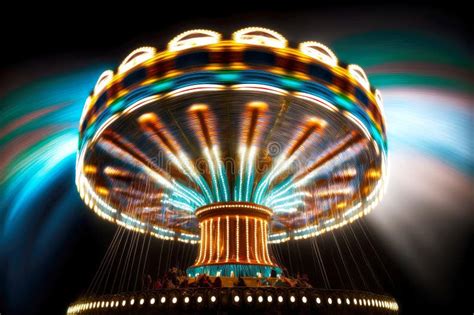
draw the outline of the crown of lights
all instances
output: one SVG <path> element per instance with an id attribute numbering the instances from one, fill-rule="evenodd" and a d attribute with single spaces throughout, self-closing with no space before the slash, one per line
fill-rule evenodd
<path id="1" fill-rule="evenodd" d="M 76 170 L 76 184 L 84 202 L 101 217 L 132 230 L 165 239 L 196 243 L 200 240 L 195 210 L 217 203 L 234 202 L 249 203 L 272 209 L 269 243 L 276 243 L 315 236 L 349 223 L 372 211 L 384 190 L 387 174 L 387 150 L 381 93 L 370 86 L 367 76 L 360 66 L 342 64 L 327 46 L 313 41 L 303 42 L 296 48 L 289 47 L 286 38 L 274 31 L 255 26 L 236 31 L 229 40 L 217 32 L 206 30 L 193 30 L 182 33 L 169 42 L 167 50 L 159 52 L 154 47 L 142 47 L 131 52 L 115 71 L 107 70 L 99 78 L 84 107 L 80 122 L 80 139 Z M 232 157 L 233 166 L 228 166 L 226 156 Z M 157 157 L 158 149 L 165 153 Z M 111 159 L 103 158 L 105 152 Z"/>

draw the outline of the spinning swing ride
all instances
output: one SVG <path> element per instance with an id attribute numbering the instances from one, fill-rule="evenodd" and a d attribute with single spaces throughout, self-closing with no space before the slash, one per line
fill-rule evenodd
<path id="1" fill-rule="evenodd" d="M 202 274 L 225 277 L 267 277 L 283 273 L 269 250 L 268 245 L 313 237 L 351 223 L 370 212 L 382 197 L 387 176 L 387 146 L 381 93 L 371 87 L 362 67 L 341 63 L 329 48 L 317 42 L 303 42 L 293 49 L 282 35 L 269 29 L 253 27 L 236 31 L 230 39 L 210 30 L 194 30 L 182 33 L 170 41 L 165 51 L 159 52 L 154 47 L 142 47 L 131 52 L 115 71 L 107 70 L 99 78 L 83 109 L 76 167 L 76 185 L 85 204 L 101 217 L 125 228 L 166 240 L 196 244 L 199 248 L 195 263 L 186 270 L 189 278 Z M 334 298 L 334 305 L 346 304 L 352 307 L 372 307 L 373 312 L 397 312 L 398 306 L 392 298 L 380 296 L 356 296 L 346 293 L 346 298 Z M 144 305 L 152 302 L 108 301 L 97 299 L 77 301 L 69 308 L 68 313 L 111 311 L 118 312 L 121 306 Z M 324 296 L 313 291 L 320 303 Z"/>

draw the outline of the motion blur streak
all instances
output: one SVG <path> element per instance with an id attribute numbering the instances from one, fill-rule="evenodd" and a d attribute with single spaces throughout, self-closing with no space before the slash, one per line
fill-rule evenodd
<path id="1" fill-rule="evenodd" d="M 454 277 L 468 245 L 466 243 L 474 226 L 473 205 L 474 146 L 473 135 L 474 109 L 473 96 L 474 78 L 472 74 L 473 66 L 466 47 L 448 37 L 412 32 L 376 32 L 369 34 L 359 34 L 339 39 L 332 45 L 342 60 L 348 57 L 359 56 L 360 64 L 365 68 L 370 80 L 383 94 L 390 152 L 390 176 L 386 195 L 382 202 L 368 219 L 376 233 L 386 240 L 387 246 L 393 248 L 392 257 L 400 262 L 410 276 L 413 284 L 431 294 L 440 304 L 453 299 Z"/>
<path id="2" fill-rule="evenodd" d="M 426 286 L 432 281 L 443 281 L 449 278 L 449 271 L 456 267 L 441 263 L 443 255 L 456 255 L 457 242 L 468 229 L 464 227 L 472 222 L 472 180 L 474 165 L 472 132 L 473 114 L 473 78 L 466 69 L 473 69 L 468 52 L 448 39 L 409 32 L 374 32 L 355 34 L 328 42 L 341 60 L 350 60 L 362 66 L 375 86 L 381 90 L 384 98 L 390 153 L 390 177 L 386 197 L 368 218 L 377 233 L 388 240 L 394 249 L 393 257 L 402 261 L 404 266 Z M 97 77 L 108 67 L 104 65 L 84 70 L 70 69 L 69 73 L 40 79 L 12 90 L 0 97 L 0 218 L 0 262 L 7 267 L 0 276 L 7 287 L 7 304 L 12 308 L 34 307 L 45 297 L 36 288 L 45 286 L 50 261 L 55 260 L 55 265 L 62 265 L 56 251 L 68 243 L 76 219 L 86 211 L 77 195 L 73 176 L 78 134 L 77 128 L 84 102 Z M 26 298 L 30 306 L 17 305 Z M 318 31 L 313 31 L 310 38 L 318 39 Z M 62 177 L 63 185 L 58 187 L 58 181 Z M 64 186 L 64 177 L 69 180 Z"/>
<path id="3" fill-rule="evenodd" d="M 25 311 L 25 306 L 21 306 L 21 302 L 30 297 L 40 288 L 46 288 L 47 275 L 54 265 L 50 260 L 61 258 L 58 252 L 68 239 L 68 233 L 79 215 L 81 207 L 73 181 L 73 172 L 77 148 L 78 134 L 77 128 L 84 100 L 87 96 L 90 85 L 101 71 L 101 68 L 76 71 L 71 74 L 40 79 L 15 89 L 0 98 L 1 117 L 0 121 L 0 261 L 3 271 L 0 275 L 0 282 L 5 284 L 6 302 L 15 311 Z M 40 293 L 37 299 L 32 299 L 31 309 L 44 297 Z M 60 185 L 68 177 L 71 185 Z"/>

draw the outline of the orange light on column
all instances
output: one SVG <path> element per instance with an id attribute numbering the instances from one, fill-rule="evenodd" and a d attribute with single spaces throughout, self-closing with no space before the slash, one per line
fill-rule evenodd
<path id="1" fill-rule="evenodd" d="M 200 222 L 201 230 L 201 241 L 200 245 L 199 256 L 193 266 L 202 266 L 228 264 L 246 264 L 268 266 L 277 266 L 270 258 L 267 246 L 268 221 L 270 220 L 272 212 L 269 208 L 256 204 L 244 202 L 227 202 L 225 203 L 217 203 L 205 206 L 196 210 L 196 216 Z M 225 219 L 225 224 L 221 224 L 221 219 Z"/>

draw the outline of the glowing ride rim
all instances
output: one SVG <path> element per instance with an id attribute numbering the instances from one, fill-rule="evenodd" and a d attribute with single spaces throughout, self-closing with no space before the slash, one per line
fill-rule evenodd
<path id="1" fill-rule="evenodd" d="M 363 200 L 352 204 L 338 204 L 338 213 L 316 222 L 284 231 L 274 231 L 269 235 L 259 232 L 264 238 L 264 248 L 269 244 L 314 236 L 349 223 L 367 213 L 374 207 L 383 191 L 387 174 L 386 163 L 386 143 L 380 91 L 370 89 L 367 77 L 361 68 L 355 65 L 341 66 L 334 54 L 324 45 L 313 42 L 300 43 L 299 50 L 286 47 L 286 40 L 280 35 L 272 31 L 260 28 L 249 28 L 234 33 L 233 40 L 221 40 L 221 36 L 214 32 L 201 30 L 186 32 L 178 36 L 170 42 L 168 51 L 157 53 L 153 47 L 142 47 L 132 52 L 119 67 L 117 73 L 107 70 L 101 75 L 91 96 L 87 99 L 81 119 L 79 149 L 76 172 L 76 183 L 80 193 L 86 204 L 102 217 L 134 231 L 151 233 L 155 237 L 192 243 L 200 243 L 200 252 L 204 251 L 202 239 L 211 240 L 201 228 L 201 236 L 190 231 L 174 229 L 143 220 L 138 216 L 116 209 L 113 204 L 101 196 L 106 188 L 91 184 L 89 179 L 98 169 L 93 165 L 85 163 L 86 154 L 102 139 L 121 145 L 121 154 L 143 163 L 142 170 L 149 174 L 157 183 L 167 187 L 175 187 L 179 196 L 194 200 L 191 206 L 183 202 L 183 198 L 171 201 L 172 205 L 185 208 L 196 216 L 199 208 L 224 200 L 228 202 L 231 191 L 226 190 L 225 176 L 226 172 L 213 158 L 219 161 L 219 154 L 209 134 L 205 135 L 207 121 L 201 124 L 201 136 L 209 146 L 203 150 L 212 172 L 211 184 L 193 174 L 192 168 L 187 170 L 200 187 L 202 196 L 190 191 L 147 166 L 140 154 L 134 156 L 129 144 L 109 130 L 118 122 L 134 114 L 167 100 L 198 96 L 207 93 L 255 93 L 265 98 L 275 95 L 298 101 L 312 103 L 318 111 L 332 113 L 353 126 L 353 138 L 366 140 L 381 161 L 375 170 L 376 182 Z M 258 204 L 265 203 L 264 192 L 272 180 L 262 175 L 259 186 L 252 189 L 244 191 L 237 184 L 234 200 Z M 162 124 L 152 111 L 139 116 L 137 120 L 145 129 L 160 134 Z M 173 149 L 173 138 L 166 134 L 160 136 L 160 143 L 168 148 L 175 163 L 182 159 L 180 167 L 185 167 L 189 159 Z M 269 205 L 273 210 L 274 218 L 289 212 L 280 203 L 288 207 L 291 202 L 270 203 L 289 198 L 277 192 L 274 198 L 270 195 Z M 246 106 L 249 116 L 258 120 L 268 105 L 264 102 L 249 102 Z M 202 269 L 213 264 L 212 259 L 199 261 L 199 257 L 191 273 L 207 272 L 229 274 L 221 269 Z M 326 121 L 311 117 L 302 127 L 317 132 L 325 128 Z M 189 109 L 201 122 L 209 110 L 207 104 L 193 104 Z M 255 246 L 249 244 L 248 230 L 257 230 L 250 214 L 244 224 L 246 233 L 245 248 L 254 253 Z M 269 267 L 277 268 L 267 256 L 265 269 L 246 270 L 242 274 L 269 275 Z M 246 184 L 242 179 L 251 166 L 241 163 L 240 186 L 250 183 L 251 175 L 246 175 Z M 247 146 L 239 154 L 252 157 L 253 139 L 248 135 Z M 199 60 L 205 53 L 210 60 L 192 65 L 193 58 Z M 255 138 L 256 123 L 246 127 Z M 245 264 L 240 256 L 231 269 Z M 320 92 L 322 80 L 327 80 L 324 93 Z M 267 60 L 269 56 L 274 58 L 275 65 L 269 65 Z M 326 162 L 323 157 L 321 163 L 314 163 L 316 169 Z M 189 64 L 179 69 L 183 59 Z M 223 61 L 230 53 L 232 62 Z M 350 92 L 345 91 L 337 84 L 345 85 Z M 180 87 L 175 83 L 178 78 L 182 82 Z M 344 188 L 333 193 L 346 193 Z M 304 139 L 300 142 L 296 141 L 296 145 L 302 146 Z M 300 177 L 299 183 L 309 180 Z M 168 66 L 161 73 L 156 70 Z M 303 197 L 292 201 L 297 204 Z M 170 61 L 175 61 L 174 67 L 170 65 Z M 228 237 L 219 241 L 228 242 Z M 214 243 L 205 252 L 218 244 Z M 297 194 L 306 193 L 289 190 Z"/>

